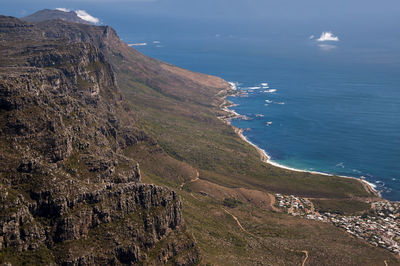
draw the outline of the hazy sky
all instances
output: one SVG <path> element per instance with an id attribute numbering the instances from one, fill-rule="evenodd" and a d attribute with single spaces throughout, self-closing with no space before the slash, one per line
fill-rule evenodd
<path id="1" fill-rule="evenodd" d="M 100 10 L 107 12 L 119 12 L 123 11 L 151 15 L 179 17 L 221 19 L 233 19 L 264 20 L 270 18 L 300 21 L 319 20 L 323 22 L 346 20 L 361 21 L 374 20 L 377 24 L 381 21 L 398 21 L 400 14 L 400 1 L 396 0 L 332 0 L 328 1 L 324 0 L 204 0 L 200 1 L 196 0 L 69 0 L 65 1 L 55 0 L 2 0 L 1 13 L 17 16 L 26 13 L 30 13 L 38 9 L 49 8 L 64 7 L 78 9 L 87 9 L 88 12 Z"/>
<path id="2" fill-rule="evenodd" d="M 392 32 L 397 38 L 400 34 L 398 28 L 400 24 L 400 0 L 394 0 L 279 0 L 154 0 L 69 0 L 65 1 L 57 0 L 1 0 L 0 13 L 20 17 L 44 8 L 54 8 L 61 7 L 75 9 L 82 9 L 99 18 L 106 24 L 111 24 L 115 21 L 128 23 L 140 17 L 161 19 L 212 21 L 220 23 L 247 24 L 256 24 L 260 26 L 281 25 L 288 25 L 293 27 L 305 25 L 316 28 L 329 28 L 333 29 L 336 27 L 346 29 L 352 27 L 364 32 L 377 29 Z"/>

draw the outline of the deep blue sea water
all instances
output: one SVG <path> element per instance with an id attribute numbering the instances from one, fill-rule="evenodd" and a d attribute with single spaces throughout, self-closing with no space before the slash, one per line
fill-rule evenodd
<path id="1" fill-rule="evenodd" d="M 282 165 L 299 169 L 363 178 L 376 185 L 386 199 L 400 200 L 400 74 L 397 53 L 383 54 L 378 50 L 359 51 L 351 46 L 347 47 L 340 43 L 330 50 L 323 49 L 315 42 L 305 38 L 300 48 L 270 43 L 262 45 L 262 41 L 237 37 L 219 35 L 198 37 L 194 40 L 158 40 L 154 43 L 148 39 L 139 40 L 148 42 L 148 46 L 136 47 L 145 54 L 196 71 L 218 75 L 225 79 L 239 84 L 239 89 L 246 92 L 247 97 L 230 97 L 229 100 L 238 105 L 232 108 L 237 112 L 247 116 L 252 120 L 234 120 L 232 124 L 240 128 L 251 128 L 244 134 L 250 141 L 266 151 L 273 161 Z"/>

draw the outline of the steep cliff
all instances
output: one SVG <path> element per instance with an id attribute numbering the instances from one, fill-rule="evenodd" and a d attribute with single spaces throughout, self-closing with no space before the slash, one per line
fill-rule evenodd
<path id="1" fill-rule="evenodd" d="M 139 166 L 134 159 L 124 155 L 124 150 L 144 141 L 156 146 L 156 142 L 135 126 L 136 116 L 120 93 L 113 70 L 96 42 L 90 41 L 71 42 L 60 36 L 47 34 L 41 27 L 8 17 L 0 16 L 0 227 L 0 262 L 21 263 L 54 263 L 68 265 L 115 264 L 130 264 L 134 263 L 155 264 L 173 261 L 179 264 L 194 264 L 199 261 L 199 254 L 192 238 L 186 231 L 182 219 L 182 204 L 174 191 L 153 185 L 142 184 Z"/>

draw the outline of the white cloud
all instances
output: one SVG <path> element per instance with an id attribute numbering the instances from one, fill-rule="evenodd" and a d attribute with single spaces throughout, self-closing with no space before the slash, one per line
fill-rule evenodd
<path id="1" fill-rule="evenodd" d="M 79 18 L 80 18 L 86 21 L 97 24 L 98 23 L 101 21 L 97 18 L 92 16 L 84 10 L 76 10 L 75 12 Z"/>
<path id="2" fill-rule="evenodd" d="M 72 11 L 76 13 L 78 17 L 86 21 L 97 24 L 98 23 L 100 22 L 100 19 L 97 18 L 92 16 L 84 10 L 76 10 L 74 11 L 70 9 L 66 8 L 57 8 L 55 9 L 61 11 L 66 12 L 70 12 Z"/>
<path id="3" fill-rule="evenodd" d="M 333 41 L 338 42 L 339 40 L 339 38 L 333 34 L 334 33 L 327 31 L 329 32 L 323 32 L 320 37 L 320 38 L 317 39 L 318 42 Z"/>
<path id="4" fill-rule="evenodd" d="M 71 10 L 67 8 L 56 8 L 56 10 L 57 10 L 65 12 L 70 12 Z"/>
<path id="5" fill-rule="evenodd" d="M 316 36 L 312 35 L 308 38 L 311 40 L 313 40 L 315 37 Z"/>

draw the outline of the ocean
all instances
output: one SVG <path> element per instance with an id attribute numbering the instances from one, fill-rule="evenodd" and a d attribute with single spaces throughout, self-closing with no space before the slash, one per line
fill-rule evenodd
<path id="1" fill-rule="evenodd" d="M 217 75 L 228 81 L 236 83 L 239 90 L 245 93 L 242 97 L 227 98 L 236 105 L 230 109 L 250 118 L 249 120 L 233 120 L 232 125 L 245 129 L 244 134 L 251 142 L 267 152 L 272 162 L 291 168 L 361 178 L 373 184 L 385 199 L 400 200 L 400 73 L 397 61 L 387 62 L 389 55 L 380 56 L 379 51 L 360 52 L 339 42 L 329 49 L 320 46 L 320 43 L 303 36 L 302 46 L 285 53 L 290 48 L 273 44 L 265 45 L 265 53 L 258 40 L 218 35 L 194 39 L 177 40 L 141 39 L 148 45 L 135 47 L 145 54 L 191 70 Z"/>

